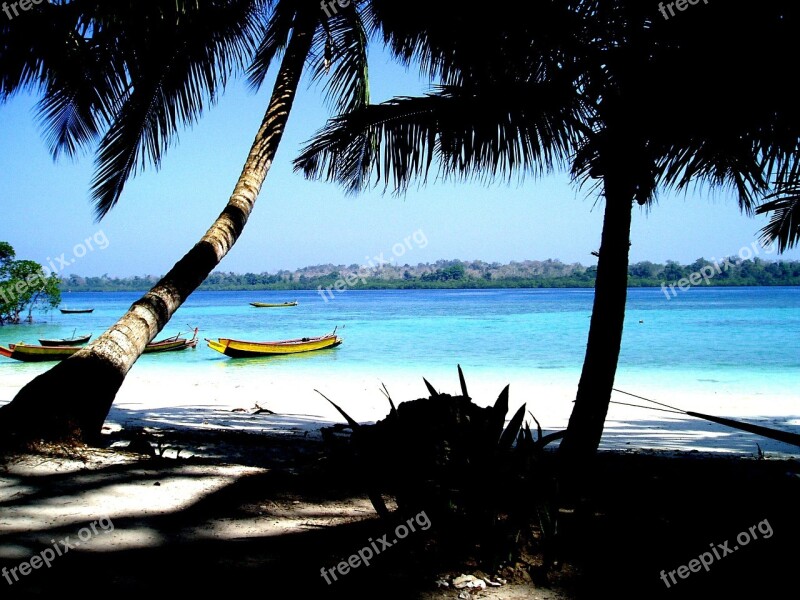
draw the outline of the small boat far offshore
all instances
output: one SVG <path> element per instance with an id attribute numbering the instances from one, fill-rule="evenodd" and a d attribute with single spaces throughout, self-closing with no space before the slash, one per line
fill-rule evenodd
<path id="1" fill-rule="evenodd" d="M 298 300 L 291 301 L 293 302 L 275 303 L 251 302 L 251 306 L 258 308 L 268 308 L 289 307 L 298 305 Z"/>
<path id="2" fill-rule="evenodd" d="M 94 310 L 94 308 L 76 309 L 60 308 L 60 312 L 63 314 L 81 314 L 92 313 Z"/>
<path id="3" fill-rule="evenodd" d="M 336 347 L 343 342 L 342 338 L 338 337 L 334 329 L 333 333 L 317 337 L 309 337 L 287 340 L 263 342 L 257 342 L 220 338 L 217 341 L 206 339 L 209 347 L 231 358 L 243 358 L 250 357 L 283 355 L 301 353 L 332 348 Z"/>

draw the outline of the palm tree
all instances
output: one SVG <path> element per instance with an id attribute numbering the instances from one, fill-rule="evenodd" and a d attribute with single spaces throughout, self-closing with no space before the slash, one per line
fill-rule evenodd
<path id="1" fill-rule="evenodd" d="M 283 53 L 274 88 L 260 127 L 227 205 L 199 242 L 113 326 L 89 346 L 28 383 L 0 413 L 2 428 L 20 440 L 77 438 L 89 441 L 97 437 L 123 379 L 148 344 L 233 246 L 245 226 L 280 143 L 305 65 L 317 80 L 332 70 L 326 88 L 340 112 L 357 108 L 368 103 L 365 31 L 356 4 L 325 13 L 315 0 L 188 0 L 175 2 L 110 4 L 78 1 L 62 5 L 43 5 L 34 20 L 20 18 L 5 26 L 9 35 L 0 55 L 0 88 L 4 98 L 21 89 L 44 90 L 41 112 L 54 150 L 72 151 L 96 138 L 105 126 L 97 155 L 98 169 L 92 186 L 98 213 L 102 218 L 119 200 L 125 181 L 135 172 L 137 163 L 158 163 L 177 127 L 198 119 L 206 101 L 212 102 L 230 75 L 255 51 L 249 71 L 252 86 L 259 87 L 275 57 Z M 30 36 L 35 20 L 55 32 L 47 41 L 40 31 Z"/>
<path id="2" fill-rule="evenodd" d="M 585 183 L 595 179 L 606 203 L 588 343 L 575 404 L 560 452 L 568 465 L 586 465 L 599 444 L 615 378 L 624 324 L 632 210 L 634 205 L 651 206 L 659 189 L 685 190 L 690 184 L 733 189 L 744 212 L 752 212 L 756 198 L 791 181 L 796 169 L 800 132 L 791 87 L 778 60 L 765 64 L 760 56 L 790 56 L 800 20 L 793 4 L 784 0 L 767 0 L 755 16 L 743 7 L 696 5 L 692 17 L 665 21 L 646 4 L 625 0 L 581 0 L 570 3 L 536 2 L 529 6 L 548 18 L 492 20 L 487 14 L 460 13 L 457 2 L 441 11 L 467 23 L 410 23 L 393 3 L 376 0 L 372 4 L 396 53 L 407 60 L 419 58 L 425 71 L 445 81 L 434 93 L 422 98 L 400 98 L 334 119 L 310 142 L 295 165 L 307 175 L 340 181 L 353 192 L 369 184 L 370 171 L 401 191 L 415 175 L 426 177 L 435 158 L 444 176 L 485 177 L 540 170 L 569 159 L 574 180 Z M 687 91 L 703 93 L 701 102 L 687 102 Z M 401 9 L 416 15 L 407 1 Z M 773 84 L 765 94 L 762 79 Z"/>
<path id="3" fill-rule="evenodd" d="M 800 139 L 800 121 L 796 116 L 793 86 L 785 81 L 781 61 L 765 63 L 762 56 L 788 56 L 800 25 L 800 14 L 794 4 L 781 0 L 766 1 L 755 16 L 744 7 L 698 6 L 691 19 L 665 20 L 648 14 L 648 7 L 636 3 L 608 1 L 602 9 L 617 17 L 614 39 L 605 41 L 602 61 L 597 61 L 589 76 L 587 90 L 597 101 L 596 127 L 577 154 L 573 164 L 574 175 L 602 179 L 606 206 L 589 340 L 575 404 L 561 449 L 562 456 L 583 465 L 599 446 L 614 381 L 624 322 L 631 213 L 633 205 L 652 206 L 658 190 L 686 190 L 690 185 L 732 189 L 743 212 L 752 214 L 759 198 L 795 179 Z M 700 92 L 701 102 L 686 102 L 686 93 Z M 762 88 L 763 81 L 775 82 L 767 94 Z"/>

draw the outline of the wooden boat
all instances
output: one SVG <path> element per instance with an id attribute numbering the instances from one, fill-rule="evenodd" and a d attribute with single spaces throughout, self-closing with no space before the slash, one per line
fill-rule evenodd
<path id="1" fill-rule="evenodd" d="M 184 349 L 197 347 L 196 346 L 198 342 L 197 336 L 199 329 L 195 327 L 193 336 L 191 339 L 181 338 L 179 334 L 173 337 L 157 342 L 152 342 L 145 347 L 144 354 L 164 352 L 185 350 Z"/>
<path id="2" fill-rule="evenodd" d="M 262 356 L 283 355 L 307 352 L 325 349 L 333 348 L 341 344 L 343 340 L 337 336 L 334 329 L 332 334 L 316 337 L 264 342 L 255 342 L 220 338 L 216 341 L 206 339 L 209 347 L 231 358 L 240 358 Z"/>
<path id="3" fill-rule="evenodd" d="M 277 303 L 250 302 L 251 306 L 258 308 L 271 308 L 286 307 L 295 306 L 299 305 L 297 300 L 291 302 Z"/>
<path id="4" fill-rule="evenodd" d="M 40 344 L 43 346 L 75 346 L 87 343 L 91 339 L 91 334 L 74 337 L 74 333 L 72 338 L 53 339 L 39 339 Z"/>
<path id="5" fill-rule="evenodd" d="M 61 308 L 60 311 L 63 314 L 84 314 L 93 312 L 94 308 L 82 309 L 77 309 Z"/>
<path id="6" fill-rule="evenodd" d="M 38 346 L 21 343 L 19 344 L 10 344 L 6 347 L 0 345 L 0 355 L 9 358 L 25 362 L 35 362 L 58 361 L 68 358 L 81 349 L 80 347 L 70 346 Z"/>
<path id="7" fill-rule="evenodd" d="M 59 361 L 70 357 L 82 348 L 74 346 L 38 346 L 21 343 L 19 344 L 10 344 L 6 347 L 0 345 L 0 355 L 24 362 L 36 362 Z M 144 350 L 144 354 L 178 351 L 196 347 L 198 342 L 197 337 L 198 329 L 194 329 L 194 337 L 188 339 L 177 336 L 148 344 Z"/>

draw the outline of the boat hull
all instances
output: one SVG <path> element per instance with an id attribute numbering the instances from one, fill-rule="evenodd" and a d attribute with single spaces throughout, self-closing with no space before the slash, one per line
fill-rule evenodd
<path id="1" fill-rule="evenodd" d="M 206 340 L 209 347 L 231 358 L 242 358 L 264 356 L 275 356 L 302 353 L 333 348 L 339 346 L 343 340 L 334 334 L 312 338 L 302 338 L 291 340 L 264 342 L 253 342 L 224 338 L 220 338 L 216 341 L 212 340 Z"/>
<path id="2" fill-rule="evenodd" d="M 61 314 L 84 314 L 91 313 L 95 310 L 93 308 L 91 309 L 60 309 Z"/>
<path id="3" fill-rule="evenodd" d="M 59 346 L 77 346 L 88 342 L 92 336 L 89 335 L 68 339 L 40 339 L 39 341 L 41 345 L 46 347 Z"/>
<path id="4" fill-rule="evenodd" d="M 68 358 L 80 350 L 82 348 L 69 346 L 54 346 L 50 347 L 21 344 L 10 344 L 8 348 L 0 346 L 0 355 L 24 362 L 38 362 L 59 361 Z"/>
<path id="5" fill-rule="evenodd" d="M 24 362 L 40 362 L 65 360 L 83 348 L 72 346 L 39 346 L 23 344 L 11 344 L 7 347 L 0 346 L 0 355 L 5 357 Z M 182 338 L 174 338 L 149 344 L 145 347 L 144 354 L 178 351 L 196 347 L 198 342 L 196 330 L 194 337 L 190 339 Z"/>
<path id="6" fill-rule="evenodd" d="M 254 302 L 250 302 L 251 306 L 258 308 L 276 308 L 298 306 L 297 300 L 292 302 L 278 303 L 270 303 Z"/>
<path id="7" fill-rule="evenodd" d="M 149 344 L 145 347 L 144 354 L 174 351 L 179 351 L 195 347 L 197 344 L 197 340 L 188 340 L 183 338 L 177 339 L 179 340 Z"/>

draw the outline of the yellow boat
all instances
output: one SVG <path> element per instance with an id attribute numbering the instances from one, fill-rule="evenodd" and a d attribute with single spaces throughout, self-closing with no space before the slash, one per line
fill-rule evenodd
<path id="1" fill-rule="evenodd" d="M 341 344 L 343 340 L 337 336 L 335 332 L 324 336 L 277 341 L 261 342 L 244 341 L 218 337 L 217 341 L 206 339 L 209 347 L 227 356 L 234 358 L 294 354 L 332 348 Z"/>

